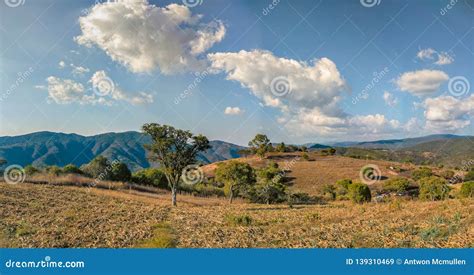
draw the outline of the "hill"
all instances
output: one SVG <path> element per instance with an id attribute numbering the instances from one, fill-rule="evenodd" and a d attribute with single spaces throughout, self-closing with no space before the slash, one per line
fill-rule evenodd
<path id="1" fill-rule="evenodd" d="M 448 140 L 470 138 L 474 138 L 474 137 L 464 136 L 460 136 L 448 134 L 440 134 L 436 135 L 430 135 L 421 137 L 401 139 L 378 140 L 376 141 L 352 142 L 351 141 L 345 142 L 335 143 L 331 145 L 338 147 L 351 147 L 355 148 L 376 149 L 386 149 L 397 150 L 415 146 L 419 144 L 427 143 L 427 142 Z"/>
<path id="2" fill-rule="evenodd" d="M 142 168 L 150 167 L 143 145 L 151 142 L 149 136 L 136 132 L 109 133 L 92 136 L 85 136 L 74 134 L 70 134 L 47 132 L 39 132 L 30 134 L 12 137 L 0 137 L 0 158 L 6 159 L 9 164 L 18 164 L 24 166 L 30 164 L 37 166 L 52 165 L 64 166 L 71 163 L 79 166 L 89 162 L 98 155 L 104 156 L 111 160 L 117 159 L 127 164 L 131 170 L 136 170 Z M 198 156 L 199 162 L 208 163 L 239 157 L 238 153 L 243 147 L 233 144 L 217 140 L 215 141 L 210 141 L 211 148 Z"/>

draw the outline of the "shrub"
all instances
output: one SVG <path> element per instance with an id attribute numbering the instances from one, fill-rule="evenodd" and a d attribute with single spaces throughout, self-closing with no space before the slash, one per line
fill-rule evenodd
<path id="1" fill-rule="evenodd" d="M 331 184 L 327 184 L 325 185 L 324 185 L 321 191 L 321 192 L 323 196 L 324 197 L 329 200 L 335 200 L 337 195 L 335 186 Z"/>
<path id="2" fill-rule="evenodd" d="M 31 165 L 28 165 L 24 167 L 24 171 L 26 175 L 30 176 L 35 174 L 36 173 L 40 172 L 40 170 L 35 167 Z"/>
<path id="3" fill-rule="evenodd" d="M 59 167 L 55 165 L 51 166 L 49 166 L 45 168 L 45 171 L 49 174 L 57 176 L 61 174 L 62 173 L 62 169 Z"/>
<path id="4" fill-rule="evenodd" d="M 465 174 L 464 181 L 467 182 L 474 181 L 474 170 L 469 171 L 466 175 Z"/>
<path id="5" fill-rule="evenodd" d="M 459 194 L 460 196 L 465 198 L 474 197 L 474 181 L 469 181 L 471 182 L 464 182 L 461 187 Z"/>
<path id="6" fill-rule="evenodd" d="M 448 180 L 453 178 L 455 175 L 454 171 L 450 170 L 445 170 L 440 173 L 440 175 L 441 177 Z"/>
<path id="7" fill-rule="evenodd" d="M 433 177 L 425 177 L 420 180 L 419 197 L 420 199 L 433 201 L 446 199 L 448 196 L 450 191 L 450 187 L 449 187 L 444 179 L 432 176 Z"/>
<path id="8" fill-rule="evenodd" d="M 419 180 L 423 178 L 430 177 L 434 174 L 433 173 L 431 169 L 427 167 L 422 167 L 417 170 L 412 172 L 412 178 L 415 180 Z"/>
<path id="9" fill-rule="evenodd" d="M 268 204 L 279 203 L 286 201 L 287 197 L 286 191 L 286 187 L 282 184 L 278 182 L 268 181 L 263 182 L 259 182 L 248 192 L 248 196 L 251 202 L 256 203 L 264 203 Z"/>
<path id="10" fill-rule="evenodd" d="M 132 181 L 138 184 L 149 185 L 165 189 L 169 189 L 167 180 L 165 175 L 160 168 L 148 168 L 147 169 L 143 169 L 138 171 L 132 175 Z"/>
<path id="11" fill-rule="evenodd" d="M 73 164 L 69 164 L 63 167 L 63 173 L 68 174 L 80 174 L 84 173 L 75 165 Z"/>
<path id="12" fill-rule="evenodd" d="M 369 188 L 368 185 L 361 183 L 353 183 L 349 185 L 348 189 L 348 193 L 349 197 L 353 202 L 358 203 L 370 202 L 371 200 L 371 193 Z"/>
<path id="13" fill-rule="evenodd" d="M 293 193 L 288 196 L 288 203 L 291 207 L 291 205 L 306 204 L 311 204 L 322 203 L 322 202 L 321 198 L 313 196 L 308 195 L 310 194 L 304 193 Z"/>
<path id="14" fill-rule="evenodd" d="M 351 184 L 352 184 L 352 180 L 350 179 L 343 179 L 337 181 L 335 187 L 336 196 L 342 198 L 346 195 L 348 194 L 348 189 Z"/>
<path id="15" fill-rule="evenodd" d="M 220 163 L 217 168 L 215 173 L 216 177 L 216 180 L 225 184 L 224 189 L 226 194 L 229 198 L 229 203 L 232 203 L 234 196 L 238 195 L 241 192 L 247 192 L 255 183 L 255 172 L 253 168 L 248 164 L 237 161 L 227 161 L 229 162 Z"/>
<path id="16" fill-rule="evenodd" d="M 309 155 L 306 153 L 304 153 L 303 152 L 302 157 L 305 161 L 308 161 L 309 159 Z"/>
<path id="17" fill-rule="evenodd" d="M 410 183 L 408 179 L 401 177 L 397 177 L 399 178 L 394 178 L 390 179 L 383 183 L 383 189 L 384 191 L 397 192 L 402 192 L 406 191 L 409 186 Z"/>
<path id="18" fill-rule="evenodd" d="M 126 164 L 125 164 L 121 162 L 117 162 L 119 163 L 115 163 L 112 165 L 111 174 L 111 180 L 118 181 L 126 181 L 124 182 L 130 181 L 131 177 L 131 173 Z"/>

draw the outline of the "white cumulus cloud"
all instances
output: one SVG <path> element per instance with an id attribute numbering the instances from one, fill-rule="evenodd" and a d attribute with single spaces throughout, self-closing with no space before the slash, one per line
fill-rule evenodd
<path id="1" fill-rule="evenodd" d="M 407 72 L 402 74 L 396 81 L 398 88 L 402 91 L 408 92 L 416 96 L 422 96 L 429 95 L 439 90 L 440 86 L 450 78 L 445 72 L 438 70 L 419 70 L 417 71 Z"/>
<path id="2" fill-rule="evenodd" d="M 226 107 L 224 111 L 224 114 L 229 115 L 240 115 L 243 111 L 238 107 L 232 107 L 228 106 L 230 107 Z"/>
<path id="3" fill-rule="evenodd" d="M 421 104 L 425 109 L 424 114 L 426 121 L 426 128 L 437 131 L 456 131 L 469 126 L 474 115 L 474 94 L 469 97 L 462 100 L 451 96 L 441 96 L 434 98 L 428 98 Z"/>
<path id="4" fill-rule="evenodd" d="M 98 103 L 101 101 L 96 99 L 94 95 L 87 95 L 86 90 L 82 84 L 69 79 L 63 79 L 51 76 L 46 79 L 47 83 L 47 87 L 37 86 L 42 89 L 47 89 L 48 93 L 48 99 L 58 104 L 68 104 L 72 103 L 87 104 L 93 104 Z"/>
<path id="5" fill-rule="evenodd" d="M 88 47 L 97 46 L 114 60 L 123 64 L 131 71 L 137 73 L 145 72 L 150 73 L 156 69 L 165 74 L 171 74 L 191 70 L 202 70 L 207 62 L 199 56 L 204 53 L 216 43 L 221 41 L 225 37 L 226 29 L 222 22 L 214 21 L 207 23 L 201 23 L 202 15 L 193 15 L 188 7 L 176 4 L 171 4 L 165 7 L 160 7 L 150 4 L 145 0 L 122 0 L 122 1 L 98 3 L 92 7 L 87 15 L 80 17 L 79 21 L 82 34 L 74 38 L 78 43 Z"/>

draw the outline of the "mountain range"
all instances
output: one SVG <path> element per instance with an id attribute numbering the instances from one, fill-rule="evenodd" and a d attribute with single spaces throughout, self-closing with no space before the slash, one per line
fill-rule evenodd
<path id="1" fill-rule="evenodd" d="M 71 163 L 80 166 L 89 162 L 98 155 L 102 155 L 111 160 L 117 159 L 127 164 L 130 169 L 134 171 L 154 165 L 148 161 L 146 151 L 142 145 L 152 142 L 150 137 L 142 133 L 130 131 L 119 133 L 108 133 L 91 136 L 50 132 L 39 132 L 17 136 L 8 136 L 0 137 L 0 159 L 5 159 L 10 164 L 18 164 L 24 166 L 30 164 L 37 166 L 53 165 L 64 166 Z M 464 161 L 474 159 L 474 137 L 470 136 L 444 135 L 431 135 L 426 137 L 358 142 L 346 142 L 331 144 L 341 155 L 362 157 L 369 156 L 378 159 L 388 159 L 398 161 L 410 160 L 416 163 L 427 163 L 446 164 L 458 167 Z M 198 161 L 205 164 L 240 157 L 239 151 L 246 148 L 245 147 L 222 141 L 214 140 L 210 142 L 211 148 L 198 155 Z M 318 150 L 331 147 L 317 143 L 309 143 L 305 145 L 311 150 Z"/>

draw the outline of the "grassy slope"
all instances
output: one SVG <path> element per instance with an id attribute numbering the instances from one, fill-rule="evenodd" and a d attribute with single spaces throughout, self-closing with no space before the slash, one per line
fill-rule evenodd
<path id="1" fill-rule="evenodd" d="M 358 205 L 345 202 L 299 207 L 255 205 L 240 202 L 228 206 L 224 200 L 195 198 L 182 196 L 178 197 L 180 204 L 177 208 L 170 208 L 168 195 L 156 195 L 152 197 L 125 192 L 71 187 L 26 184 L 10 185 L 0 182 L 0 246 L 19 247 L 126 247 L 159 245 L 185 247 L 472 247 L 474 243 L 474 218 L 471 214 L 474 207 L 474 200 L 451 200 L 439 202 L 396 201 L 391 203 Z M 248 225 L 229 223 L 229 217 L 247 217 L 250 221 Z"/>

